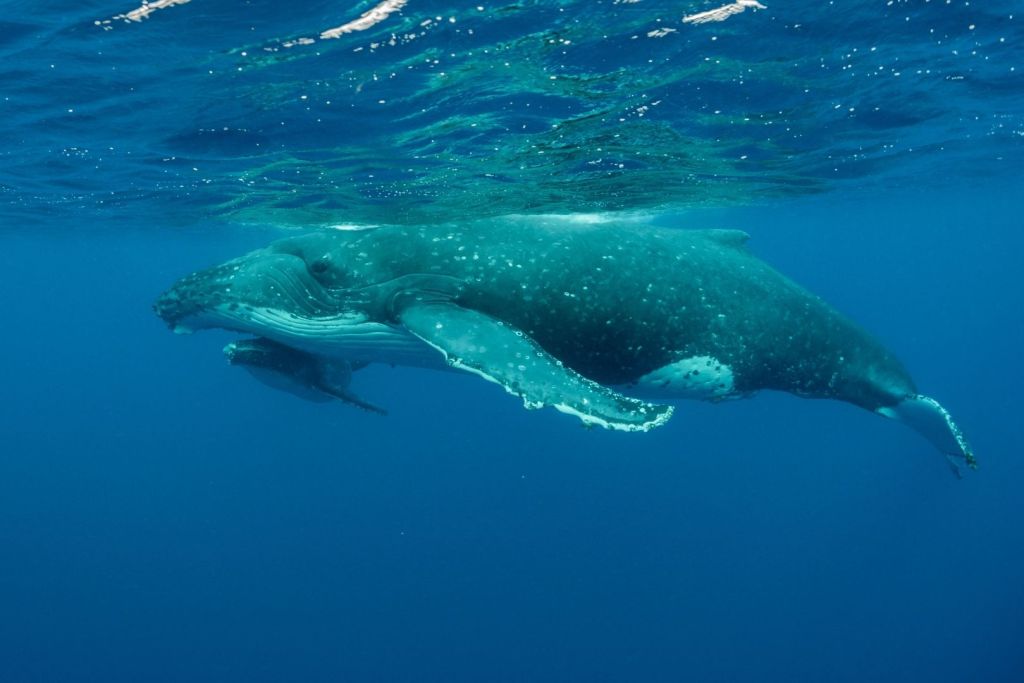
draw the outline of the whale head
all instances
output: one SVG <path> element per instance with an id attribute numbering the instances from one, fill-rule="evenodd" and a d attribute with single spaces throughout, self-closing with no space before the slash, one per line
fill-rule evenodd
<path id="1" fill-rule="evenodd" d="M 187 333 L 201 329 L 218 328 L 254 334 L 281 342 L 308 341 L 343 333 L 368 321 L 367 308 L 350 270 L 343 262 L 346 241 L 326 235 L 313 234 L 280 241 L 219 265 L 195 272 L 181 279 L 159 297 L 154 305 L 155 312 L 174 332 Z"/>
<path id="2" fill-rule="evenodd" d="M 394 323 L 397 308 L 408 301 L 453 296 L 460 285 L 452 278 L 407 272 L 402 261 L 403 243 L 397 242 L 398 257 L 366 245 L 366 232 L 326 231 L 285 239 L 227 262 L 187 275 L 158 297 L 153 309 L 176 334 L 216 328 L 255 335 L 315 355 L 340 359 L 431 366 L 440 362 L 424 343 Z"/>

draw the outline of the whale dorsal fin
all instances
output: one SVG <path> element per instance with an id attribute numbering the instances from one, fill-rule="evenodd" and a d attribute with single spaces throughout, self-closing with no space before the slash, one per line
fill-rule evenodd
<path id="1" fill-rule="evenodd" d="M 504 387 L 507 392 L 521 398 L 527 408 L 553 407 L 562 412 L 575 415 L 586 424 L 627 431 L 645 431 L 665 423 L 671 415 L 673 407 L 652 404 L 625 396 L 583 377 L 546 352 L 530 337 L 506 323 L 479 312 L 450 303 L 429 302 L 410 305 L 400 312 L 398 318 L 408 331 L 443 353 L 449 365 L 471 372 Z"/>
<path id="2" fill-rule="evenodd" d="M 744 247 L 750 238 L 750 235 L 744 231 L 733 229 L 708 229 L 701 232 L 710 239 L 721 244 L 734 247 Z"/>

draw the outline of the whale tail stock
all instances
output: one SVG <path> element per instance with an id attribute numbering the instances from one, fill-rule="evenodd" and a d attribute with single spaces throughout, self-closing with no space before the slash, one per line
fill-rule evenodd
<path id="1" fill-rule="evenodd" d="M 971 448 L 958 425 L 954 422 L 950 414 L 937 400 L 922 394 L 911 394 L 895 405 L 879 408 L 875 411 L 884 416 L 904 423 L 925 437 L 946 456 L 955 475 L 960 478 L 959 460 L 963 462 L 969 469 L 977 470 L 977 461 Z"/>

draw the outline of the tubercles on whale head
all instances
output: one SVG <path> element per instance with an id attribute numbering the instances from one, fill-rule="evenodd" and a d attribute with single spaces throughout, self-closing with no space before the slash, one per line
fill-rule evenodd
<path id="1" fill-rule="evenodd" d="M 283 240 L 220 265 L 199 271 L 183 278 L 158 298 L 154 306 L 156 313 L 176 333 L 215 328 L 251 334 L 313 354 L 346 356 L 360 353 L 371 340 L 382 347 L 395 346 L 408 351 L 405 337 L 370 316 L 386 287 L 369 287 L 377 283 L 358 276 L 363 247 L 345 234 L 320 232 Z"/>
<path id="2" fill-rule="evenodd" d="M 322 241 L 305 236 L 282 241 L 219 265 L 196 272 L 181 279 L 159 297 L 154 305 L 155 312 L 177 333 L 213 327 L 236 329 L 256 310 L 270 310 L 305 318 L 336 317 L 344 306 L 336 291 L 342 271 L 338 266 L 336 257 Z"/>

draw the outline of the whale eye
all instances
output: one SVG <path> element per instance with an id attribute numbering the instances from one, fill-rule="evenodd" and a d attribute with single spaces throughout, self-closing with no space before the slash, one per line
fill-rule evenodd
<path id="1" fill-rule="evenodd" d="M 328 269 L 330 265 L 330 254 L 325 254 L 310 264 L 309 269 L 313 274 L 318 275 L 325 273 Z"/>

